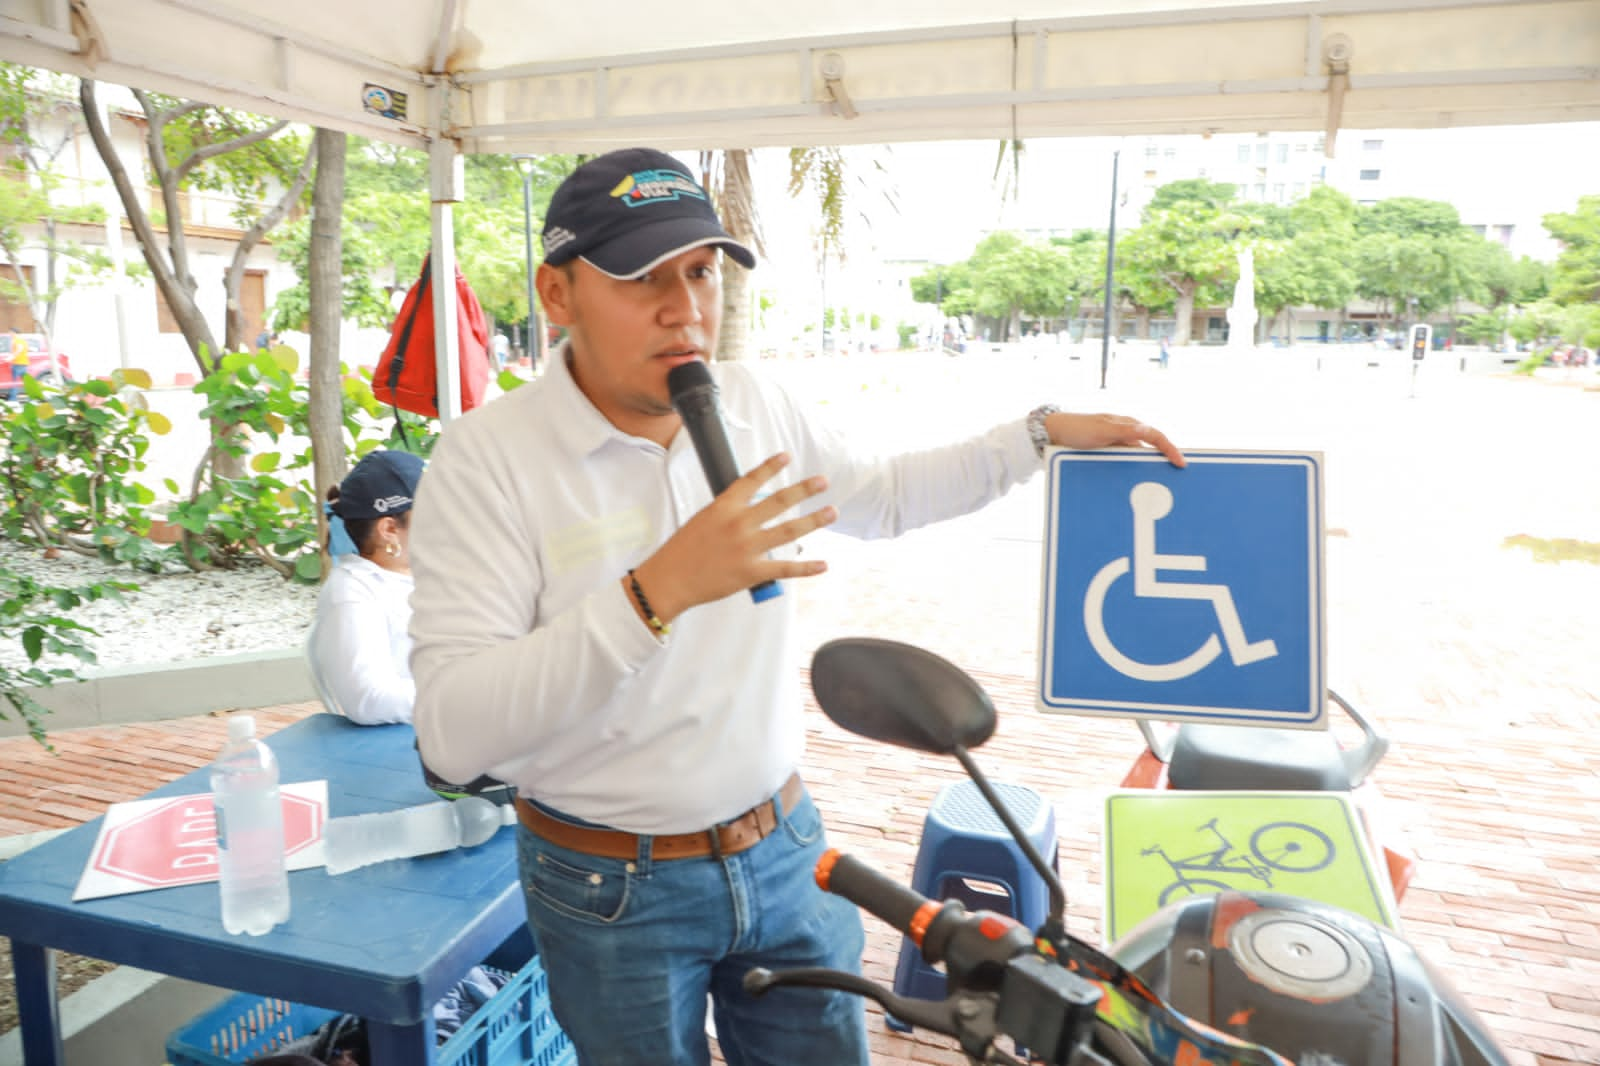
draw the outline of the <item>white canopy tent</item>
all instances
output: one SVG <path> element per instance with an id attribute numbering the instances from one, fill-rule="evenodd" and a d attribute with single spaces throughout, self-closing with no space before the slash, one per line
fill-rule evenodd
<path id="1" fill-rule="evenodd" d="M 1433 127 L 1600 119 L 1600 0 L 1328 0 L 1298 3 L 1203 0 L 1007 0 L 980 8 L 969 0 L 761 0 L 589 6 L 567 0 L 25 0 L 0 0 L 0 58 L 424 147 L 433 155 L 435 276 L 454 276 L 450 204 L 461 199 L 460 152 L 593 152 L 639 143 L 670 149 L 981 138 L 1325 130 L 1331 152 L 1338 128 Z M 457 411 L 455 331 L 441 328 L 441 410 Z M 454 288 L 434 285 L 437 323 L 455 322 Z"/>

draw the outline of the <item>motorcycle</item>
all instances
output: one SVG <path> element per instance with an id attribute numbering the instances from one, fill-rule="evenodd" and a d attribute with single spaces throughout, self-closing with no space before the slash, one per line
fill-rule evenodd
<path id="1" fill-rule="evenodd" d="M 1347 748 L 1340 746 L 1331 732 L 1187 723 L 1164 729 L 1163 724 L 1141 719 L 1138 723 L 1146 745 L 1121 783 L 1126 788 L 1233 791 L 1237 790 L 1334 791 L 1354 794 L 1369 839 L 1381 850 L 1393 898 L 1398 904 L 1415 873 L 1415 862 L 1407 848 L 1386 829 L 1376 814 L 1383 804 L 1368 776 L 1388 751 L 1389 740 L 1346 700 L 1330 688 L 1328 699 L 1360 729 L 1361 741 Z"/>
<path id="2" fill-rule="evenodd" d="M 1079 1066 L 1506 1066 L 1507 1060 L 1474 1013 L 1402 937 L 1338 908 L 1276 894 L 1229 891 L 1169 904 L 1104 953 L 1065 930 L 1065 890 L 969 753 L 993 734 L 996 712 L 984 690 L 956 666 L 929 652 L 891 640 L 856 638 L 826 643 L 814 656 L 811 675 L 816 698 L 830 720 L 859 736 L 916 750 L 952 756 L 961 764 L 1050 890 L 1050 916 L 1032 932 L 1008 916 L 968 909 L 958 901 L 934 902 L 848 855 L 829 851 L 816 868 L 818 884 L 884 921 L 916 943 L 929 963 L 946 967 L 947 997 L 938 1001 L 905 998 L 862 976 L 826 969 L 752 970 L 743 981 L 746 991 L 761 996 L 783 987 L 823 987 L 860 994 L 916 1027 L 954 1036 L 970 1062 Z M 1011 1039 L 1016 1054 L 1001 1049 L 1002 1037 Z"/>

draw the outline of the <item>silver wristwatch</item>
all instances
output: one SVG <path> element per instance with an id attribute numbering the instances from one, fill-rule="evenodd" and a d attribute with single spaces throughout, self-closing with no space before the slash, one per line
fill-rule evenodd
<path id="1" fill-rule="evenodd" d="M 1036 408 L 1029 413 L 1026 420 L 1026 427 L 1031 441 L 1038 455 L 1043 458 L 1051 443 L 1046 423 L 1046 417 L 1051 414 L 1060 412 L 1061 408 L 1050 403 Z"/>

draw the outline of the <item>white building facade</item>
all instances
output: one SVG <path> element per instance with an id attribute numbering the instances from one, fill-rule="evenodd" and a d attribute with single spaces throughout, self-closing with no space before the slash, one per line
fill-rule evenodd
<path id="1" fill-rule="evenodd" d="M 60 236 L 108 253 L 114 265 L 110 276 L 77 279 L 57 297 L 51 341 L 69 360 L 72 375 L 80 379 L 108 374 L 119 366 L 146 370 L 157 385 L 191 383 L 200 377 L 197 363 L 149 272 L 103 160 L 91 140 L 76 106 L 65 106 L 37 131 L 38 138 L 53 145 L 67 139 L 52 168 L 58 182 L 51 201 L 63 206 L 101 205 L 107 220 L 102 224 L 59 223 Z M 244 233 L 234 216 L 239 204 L 221 193 L 188 192 L 179 197 L 190 269 L 197 282 L 196 300 L 220 345 L 225 334 L 227 308 L 224 277 Z M 166 220 L 160 192 L 147 181 L 146 117 L 126 89 L 101 83 L 97 88 L 105 113 L 108 133 L 125 173 L 146 198 L 145 204 L 165 256 Z M 248 254 L 239 297 L 247 322 L 246 338 L 252 340 L 262 329 L 277 292 L 296 283 L 294 272 L 279 260 L 270 233 Z M 19 262 L 0 265 L 12 277 L 21 271 L 37 286 L 48 276 L 42 226 L 27 227 Z M 347 324 L 342 351 L 347 362 L 374 364 L 384 341 L 383 331 L 361 330 Z M 20 302 L 0 299 L 0 330 L 38 333 L 44 325 Z M 306 336 L 287 332 L 282 339 L 305 354 Z M 58 257 L 57 276 L 67 268 Z"/>

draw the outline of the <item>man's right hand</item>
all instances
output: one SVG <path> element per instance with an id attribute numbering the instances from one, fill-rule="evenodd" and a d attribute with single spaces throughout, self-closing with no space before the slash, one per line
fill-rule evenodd
<path id="1" fill-rule="evenodd" d="M 634 571 L 657 617 L 665 624 L 692 606 L 717 600 L 767 581 L 815 576 L 827 571 L 825 560 L 779 560 L 768 557 L 773 550 L 833 523 L 839 515 L 831 505 L 779 523 L 777 518 L 828 488 L 825 476 L 807 478 L 756 501 L 757 493 L 790 463 L 790 456 L 780 452 L 743 475 L 686 523 Z"/>

